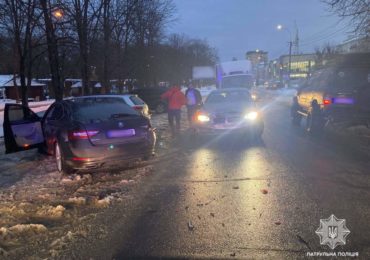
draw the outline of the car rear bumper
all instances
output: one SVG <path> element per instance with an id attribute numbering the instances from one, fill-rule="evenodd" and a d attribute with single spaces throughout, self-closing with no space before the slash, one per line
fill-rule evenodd
<path id="1" fill-rule="evenodd" d="M 139 160 L 145 157 L 149 157 L 154 154 L 154 150 L 156 138 L 154 134 L 151 139 L 144 139 L 139 142 L 128 143 L 116 145 L 110 144 L 94 146 L 90 144 L 85 146 L 73 147 L 67 144 L 65 151 L 65 163 L 70 167 L 77 170 L 85 170 L 98 168 L 117 167 Z"/>
<path id="2" fill-rule="evenodd" d="M 66 164 L 70 167 L 76 170 L 91 170 L 95 169 L 114 168 L 118 168 L 133 162 L 139 161 L 145 157 L 149 157 L 153 155 L 153 150 L 148 150 L 138 154 L 133 155 L 126 157 L 118 156 L 112 157 L 90 158 L 78 158 L 78 157 L 66 159 Z"/>

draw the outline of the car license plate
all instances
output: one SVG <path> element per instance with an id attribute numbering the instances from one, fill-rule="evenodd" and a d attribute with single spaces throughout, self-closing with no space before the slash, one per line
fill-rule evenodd
<path id="1" fill-rule="evenodd" d="M 135 133 L 135 129 L 126 129 L 124 130 L 114 130 L 108 131 L 107 136 L 109 138 L 115 138 L 128 137 L 135 136 L 136 132 Z"/>
<path id="2" fill-rule="evenodd" d="M 333 103 L 336 104 L 354 104 L 354 100 L 353 98 L 343 97 L 336 97 L 338 98 L 333 98 Z"/>

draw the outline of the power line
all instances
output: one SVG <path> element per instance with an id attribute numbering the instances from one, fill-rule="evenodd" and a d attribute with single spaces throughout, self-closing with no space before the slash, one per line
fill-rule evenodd
<path id="1" fill-rule="evenodd" d="M 338 26 L 338 24 L 340 23 L 336 22 L 332 24 L 322 30 L 311 35 L 305 38 L 303 41 L 310 41 L 315 38 L 321 37 L 328 33 L 330 30 Z"/>
<path id="2" fill-rule="evenodd" d="M 316 38 L 317 39 L 313 39 L 309 41 L 303 42 L 304 43 L 300 45 L 302 46 L 305 46 L 310 45 L 314 43 L 320 42 L 324 40 L 328 40 L 336 36 L 339 32 L 343 32 L 346 28 L 347 27 L 344 27 L 340 29 L 330 33 L 324 36 Z"/>

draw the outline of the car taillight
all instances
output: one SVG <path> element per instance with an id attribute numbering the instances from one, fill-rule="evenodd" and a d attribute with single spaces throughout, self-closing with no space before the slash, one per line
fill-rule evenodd
<path id="1" fill-rule="evenodd" d="M 326 98 L 323 100 L 323 104 L 326 105 L 330 105 L 332 103 L 331 99 Z"/>
<path id="2" fill-rule="evenodd" d="M 69 132 L 68 136 L 69 140 L 87 139 L 90 137 L 94 136 L 100 132 L 96 130 L 90 130 L 86 131 L 84 130 L 80 130 L 78 131 L 73 131 Z"/>
<path id="3" fill-rule="evenodd" d="M 143 107 L 141 106 L 133 106 L 133 110 L 134 109 L 137 111 L 141 111 Z"/>

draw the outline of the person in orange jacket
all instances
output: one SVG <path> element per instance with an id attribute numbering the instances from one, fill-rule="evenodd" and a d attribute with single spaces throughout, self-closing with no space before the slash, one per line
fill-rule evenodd
<path id="1" fill-rule="evenodd" d="M 185 95 L 181 92 L 181 89 L 179 84 L 174 84 L 170 89 L 160 96 L 162 100 L 166 99 L 168 102 L 168 119 L 171 130 L 171 132 L 173 136 L 179 133 L 180 132 L 181 120 L 181 109 L 185 104 L 186 106 L 186 99 Z M 176 126 L 174 125 L 174 121 L 176 122 Z"/>

